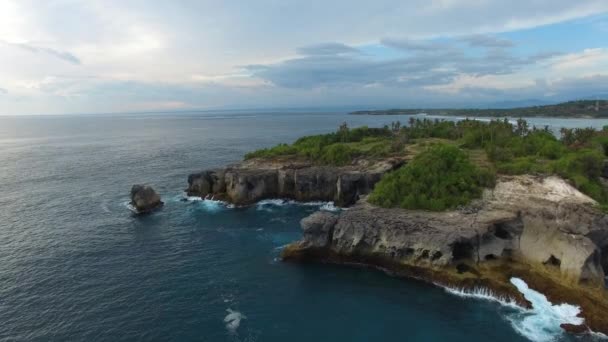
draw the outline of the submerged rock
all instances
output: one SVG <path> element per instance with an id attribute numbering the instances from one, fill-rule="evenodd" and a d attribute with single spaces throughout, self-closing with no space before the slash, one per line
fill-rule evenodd
<path id="1" fill-rule="evenodd" d="M 152 187 L 145 185 L 137 184 L 132 186 L 131 191 L 131 200 L 130 204 L 134 207 L 137 213 L 140 214 L 147 213 L 159 208 L 164 204 L 161 200 L 161 198 Z"/>

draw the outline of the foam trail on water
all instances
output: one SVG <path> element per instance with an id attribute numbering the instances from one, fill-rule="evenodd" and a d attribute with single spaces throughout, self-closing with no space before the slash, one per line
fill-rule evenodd
<path id="1" fill-rule="evenodd" d="M 226 328 L 229 332 L 234 334 L 239 327 L 242 319 L 246 319 L 246 316 L 245 316 L 241 313 L 237 311 L 233 311 L 232 309 L 227 309 L 228 314 L 225 316 L 224 321 L 226 324 Z"/>
<path id="2" fill-rule="evenodd" d="M 320 201 L 300 202 L 292 200 L 282 199 L 268 199 L 257 202 L 257 210 L 272 211 L 272 207 L 281 207 L 293 205 L 302 206 L 308 206 L 319 207 L 320 210 L 333 211 L 333 212 L 343 210 L 340 208 L 335 206 L 333 202 Z"/>
<path id="3" fill-rule="evenodd" d="M 490 290 L 486 288 L 464 289 L 444 287 L 444 288 L 448 293 L 459 296 L 459 297 L 480 299 L 490 301 L 497 302 L 505 306 L 508 306 L 514 308 L 520 308 L 511 298 L 500 296 L 496 294 Z"/>
<path id="4" fill-rule="evenodd" d="M 137 209 L 131 204 L 131 201 L 126 201 L 122 202 L 123 205 L 124 206 L 131 211 L 135 213 L 138 213 Z"/>
<path id="5" fill-rule="evenodd" d="M 108 206 L 108 200 L 103 200 L 100 205 L 103 211 L 107 213 L 111 213 L 111 211 Z"/>
<path id="6" fill-rule="evenodd" d="M 181 197 L 181 199 L 190 202 L 196 202 L 200 206 L 207 211 L 212 212 L 217 212 L 226 209 L 234 208 L 234 206 L 224 201 L 216 200 L 212 197 L 203 198 L 196 196 L 185 196 L 185 195 Z"/>

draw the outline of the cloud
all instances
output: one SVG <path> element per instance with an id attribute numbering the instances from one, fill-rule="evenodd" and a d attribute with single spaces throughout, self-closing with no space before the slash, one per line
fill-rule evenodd
<path id="1" fill-rule="evenodd" d="M 6 89 L 2 88 L 0 88 L 0 95 L 7 94 L 8 94 L 8 91 Z"/>
<path id="2" fill-rule="evenodd" d="M 340 43 L 322 43 L 320 44 L 312 45 L 298 48 L 297 53 L 301 55 L 307 55 L 311 56 L 320 55 L 333 55 L 352 54 L 356 54 L 361 52 L 353 47 Z"/>
<path id="3" fill-rule="evenodd" d="M 382 40 L 387 47 L 397 47 L 408 50 L 409 54 L 389 59 L 379 59 L 364 55 L 312 55 L 289 59 L 275 63 L 251 65 L 245 67 L 253 76 L 263 79 L 277 86 L 292 88 L 314 88 L 332 86 L 356 85 L 367 86 L 374 84 L 388 85 L 400 88 L 451 84 L 461 75 L 468 75 L 475 77 L 512 74 L 523 68 L 535 65 L 541 62 L 556 57 L 556 53 L 537 54 L 526 56 L 517 56 L 508 50 L 501 48 L 489 48 L 484 56 L 469 54 L 465 49 L 446 42 L 398 40 Z"/>
<path id="4" fill-rule="evenodd" d="M 551 67 L 554 72 L 565 73 L 572 75 L 591 75 L 595 74 L 600 70 L 604 70 L 608 69 L 608 48 L 592 48 L 590 49 L 586 49 L 580 52 L 567 54 L 555 60 Z"/>
<path id="5" fill-rule="evenodd" d="M 420 40 L 414 40 L 405 38 L 401 39 L 389 38 L 385 38 L 380 41 L 382 45 L 398 49 L 414 51 L 429 51 L 444 50 L 450 46 L 442 43 Z"/>
<path id="6" fill-rule="evenodd" d="M 506 39 L 499 38 L 494 36 L 479 34 L 474 35 L 470 35 L 460 39 L 465 42 L 474 47 L 499 48 L 506 48 L 511 47 L 515 44 L 511 41 Z"/>
<path id="7" fill-rule="evenodd" d="M 22 43 L 13 43 L 0 40 L 0 43 L 4 44 L 4 45 L 16 47 L 36 54 L 41 53 L 49 55 L 67 62 L 73 64 L 79 65 L 81 62 L 79 58 L 68 52 L 64 51 L 57 50 L 49 48 L 36 46 L 34 45 Z"/>
<path id="8" fill-rule="evenodd" d="M 562 90 L 532 85 L 536 79 L 546 78 L 549 86 L 560 80 L 608 74 L 608 68 L 600 55 L 590 53 L 578 60 L 584 48 L 593 49 L 594 39 L 582 39 L 574 44 L 560 44 L 548 24 L 572 25 L 572 20 L 608 13 L 608 0 L 440 0 L 376 1 L 348 0 L 293 2 L 262 0 L 254 2 L 182 0 L 178 6 L 169 2 L 103 0 L 69 1 L 2 0 L 0 5 L 0 84 L 10 90 L 10 96 L 2 96 L 1 107 L 18 112 L 98 111 L 107 108 L 128 108 L 132 106 L 213 106 L 279 105 L 361 103 L 449 102 L 465 92 L 470 100 L 519 93 L 506 91 L 512 88 L 550 93 Z M 522 40 L 522 34 L 502 34 L 522 29 L 533 30 L 542 25 L 543 40 Z M 551 52 L 556 45 L 572 56 Z M 453 87 L 454 93 L 440 92 L 438 87 Z M 10 102 L 18 97 L 27 97 L 29 101 Z M 603 42 L 601 34 L 595 41 Z"/>

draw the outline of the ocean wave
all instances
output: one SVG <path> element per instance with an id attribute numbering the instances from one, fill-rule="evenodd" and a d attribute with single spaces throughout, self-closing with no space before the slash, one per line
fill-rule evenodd
<path id="1" fill-rule="evenodd" d="M 138 213 L 137 209 L 131 204 L 131 201 L 124 201 L 123 200 L 122 205 L 131 211 L 135 213 Z"/>
<path id="2" fill-rule="evenodd" d="M 515 310 L 513 310 L 505 315 L 507 319 L 517 333 L 533 341 L 544 342 L 556 341 L 565 333 L 560 326 L 562 324 L 570 324 L 579 325 L 584 323 L 584 319 L 578 316 L 581 310 L 579 306 L 564 303 L 558 304 L 553 304 L 541 293 L 530 288 L 522 279 L 516 278 L 511 278 L 511 282 L 523 295 L 526 299 L 532 303 L 532 309 L 526 309 L 516 305 L 512 299 L 498 296 L 490 290 L 485 288 L 479 288 L 471 290 L 467 290 L 444 287 L 447 292 L 461 297 L 478 299 L 492 301 Z M 594 340 L 604 340 L 608 337 L 599 333 L 591 332 L 590 334 Z"/>
<path id="3" fill-rule="evenodd" d="M 299 206 L 304 206 L 319 207 L 320 210 L 336 212 L 337 211 L 343 210 L 343 209 L 334 205 L 334 202 L 329 201 L 319 201 L 301 202 L 293 200 L 287 199 L 267 199 L 259 201 L 256 205 L 258 210 L 265 211 L 273 211 L 273 207 L 281 207 L 294 205 Z"/>
<path id="4" fill-rule="evenodd" d="M 212 197 L 208 197 L 204 198 L 197 196 L 192 196 L 182 195 L 180 201 L 184 201 L 196 203 L 202 208 L 207 211 L 212 212 L 216 212 L 227 209 L 231 209 L 235 207 L 234 205 L 224 201 L 216 200 Z"/>
<path id="5" fill-rule="evenodd" d="M 224 321 L 226 324 L 226 328 L 230 333 L 234 334 L 239 327 L 241 322 L 241 320 L 246 319 L 246 316 L 245 316 L 241 313 L 239 311 L 235 311 L 231 309 L 227 309 L 228 314 L 225 316 Z"/>
<path id="6" fill-rule="evenodd" d="M 108 206 L 108 200 L 106 199 L 104 199 L 100 204 L 102 210 L 106 213 L 111 213 L 111 211 Z"/>
<path id="7" fill-rule="evenodd" d="M 454 295 L 465 298 L 472 298 L 490 301 L 500 303 L 501 305 L 519 309 L 520 307 L 516 304 L 514 300 L 510 298 L 498 295 L 492 291 L 486 288 L 465 289 L 457 288 L 443 287 L 445 290 L 447 292 Z"/>
<path id="8" fill-rule="evenodd" d="M 534 341 L 542 342 L 555 340 L 564 333 L 560 325 L 565 323 L 570 324 L 579 325 L 584 323 L 584 319 L 577 316 L 580 312 L 580 307 L 568 304 L 554 304 L 547 300 L 546 296 L 539 292 L 531 289 L 528 286 L 522 279 L 516 278 L 511 278 L 511 282 L 524 296 L 527 300 L 531 302 L 533 308 L 529 310 L 525 310 L 512 314 L 507 317 L 516 331 L 522 335 Z"/>
<path id="9" fill-rule="evenodd" d="M 335 206 L 334 203 L 335 202 L 327 202 L 320 207 L 320 210 L 324 211 L 335 212 L 342 210 L 341 208 Z"/>

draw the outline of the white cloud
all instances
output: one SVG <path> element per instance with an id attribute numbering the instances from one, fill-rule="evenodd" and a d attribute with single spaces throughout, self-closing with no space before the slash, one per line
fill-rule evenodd
<path id="1" fill-rule="evenodd" d="M 521 68 L 546 63 L 547 57 L 527 56 L 528 60 L 500 50 L 512 47 L 512 42 L 491 34 L 570 20 L 608 11 L 608 0 L 511 0 L 418 0 L 404 1 L 378 0 L 373 2 L 349 0 L 293 2 L 266 0 L 252 2 L 232 0 L 225 1 L 191 0 L 168 2 L 101 0 L 77 1 L 0 0 L 0 63 L 0 82 L 8 92 L 2 96 L 1 109 L 18 112 L 32 111 L 37 107 L 21 102 L 24 97 L 51 112 L 82 110 L 97 111 L 118 100 L 126 102 L 123 107 L 167 104 L 185 106 L 268 104 L 268 100 L 298 104 L 314 100 L 348 101 L 353 99 L 345 90 L 358 95 L 354 100 L 375 96 L 374 101 L 398 95 L 404 85 L 437 86 L 447 89 L 464 89 L 475 86 L 501 87 L 499 80 L 518 88 L 539 77 L 535 72 L 522 73 Z M 584 51 L 582 55 L 559 59 L 550 67 L 557 77 L 569 77 L 578 72 L 585 76 L 606 73 L 608 68 L 601 60 L 606 52 Z M 402 54 L 428 53 L 415 59 L 385 58 L 383 63 L 359 51 L 358 47 L 382 41 Z M 455 47 L 467 43 L 484 50 L 496 61 L 469 56 Z M 352 88 L 353 83 L 369 93 L 360 93 Z M 236 99 L 235 94 L 247 94 L 248 100 Z M 497 76 L 492 74 L 515 74 L 519 76 Z M 147 94 L 142 100 L 137 90 Z M 243 65 L 256 66 L 242 70 Z M 440 42 L 428 38 L 440 37 Z"/>
<path id="2" fill-rule="evenodd" d="M 551 66 L 551 71 L 566 76 L 591 76 L 596 74 L 599 72 L 608 72 L 608 48 L 593 48 L 591 49 L 586 49 L 578 53 L 572 53 L 555 59 Z"/>

